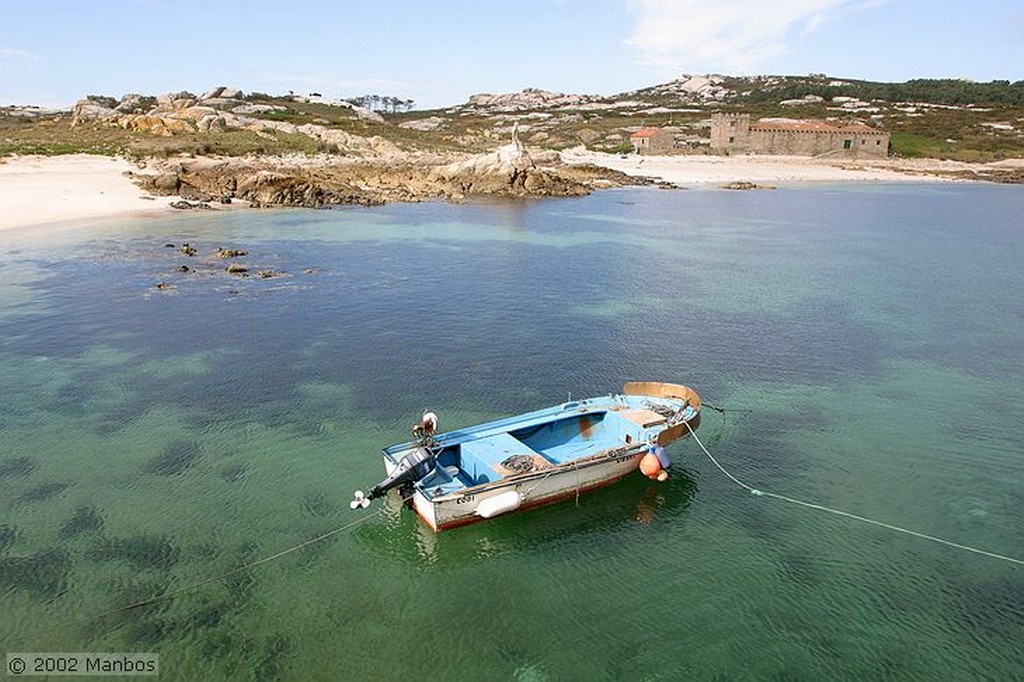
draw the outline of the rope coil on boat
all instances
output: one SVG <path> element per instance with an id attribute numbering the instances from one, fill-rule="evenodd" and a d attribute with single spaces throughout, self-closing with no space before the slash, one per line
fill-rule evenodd
<path id="1" fill-rule="evenodd" d="M 752 487 L 739 479 L 724 468 L 705 446 L 687 422 L 687 427 L 691 435 L 704 453 L 721 472 L 738 485 L 754 495 L 760 497 L 770 497 L 802 506 L 849 518 L 955 548 L 1024 566 L 1024 560 L 1019 559 L 954 542 L 848 512 L 809 502 Z"/>

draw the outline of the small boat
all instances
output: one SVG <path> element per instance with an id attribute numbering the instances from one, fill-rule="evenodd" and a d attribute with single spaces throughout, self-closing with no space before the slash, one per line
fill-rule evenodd
<path id="1" fill-rule="evenodd" d="M 665 479 L 669 462 L 664 447 L 698 429 L 702 405 L 697 392 L 683 385 L 657 382 L 628 382 L 619 394 L 565 402 L 559 405 L 450 432 L 437 434 L 437 416 L 428 412 L 413 429 L 413 441 L 385 447 L 382 454 L 387 477 L 366 493 L 357 490 L 350 505 L 353 509 L 366 508 L 371 501 L 395 489 L 433 531 L 437 532 L 567 498 L 610 484 L 639 467 L 648 477 Z"/>

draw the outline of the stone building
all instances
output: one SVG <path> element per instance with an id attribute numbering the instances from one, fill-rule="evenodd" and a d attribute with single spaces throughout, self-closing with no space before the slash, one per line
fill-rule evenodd
<path id="1" fill-rule="evenodd" d="M 855 157 L 887 157 L 890 134 L 860 123 L 835 124 L 822 121 L 779 119 L 763 119 L 751 123 L 750 114 L 717 113 L 712 115 L 711 134 L 711 149 L 719 153 L 784 154 L 793 155 Z"/>
<path id="2" fill-rule="evenodd" d="M 645 127 L 631 134 L 630 139 L 634 153 L 643 155 L 658 154 L 668 154 L 673 150 L 674 142 L 674 138 L 672 134 L 662 129 L 653 127 Z"/>

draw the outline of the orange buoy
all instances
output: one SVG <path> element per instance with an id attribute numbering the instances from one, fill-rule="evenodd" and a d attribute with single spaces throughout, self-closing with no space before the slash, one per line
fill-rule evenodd
<path id="1" fill-rule="evenodd" d="M 648 453 L 641 459 L 639 467 L 641 472 L 650 479 L 658 479 L 660 473 L 662 473 L 662 466 L 658 457 L 652 453 Z"/>

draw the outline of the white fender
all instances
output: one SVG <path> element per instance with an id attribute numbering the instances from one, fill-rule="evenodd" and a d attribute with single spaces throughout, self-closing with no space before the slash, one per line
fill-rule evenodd
<path id="1" fill-rule="evenodd" d="M 522 498 L 518 492 L 514 490 L 509 490 L 481 501 L 475 510 L 475 514 L 486 519 L 515 510 L 522 504 Z"/>

